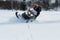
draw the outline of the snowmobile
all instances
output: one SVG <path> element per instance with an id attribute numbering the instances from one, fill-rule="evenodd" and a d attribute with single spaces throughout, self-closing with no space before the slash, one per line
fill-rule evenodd
<path id="1" fill-rule="evenodd" d="M 21 14 L 17 14 L 19 13 L 17 11 L 15 14 L 18 19 L 22 19 L 26 21 L 26 23 L 31 22 L 33 22 L 36 18 L 32 11 L 28 10 L 27 13 L 25 12 Z"/>

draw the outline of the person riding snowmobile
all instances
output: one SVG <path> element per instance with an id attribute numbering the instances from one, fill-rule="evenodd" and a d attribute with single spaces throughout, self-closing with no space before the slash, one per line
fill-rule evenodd
<path id="1" fill-rule="evenodd" d="M 27 15 L 24 13 L 22 15 L 25 19 L 29 19 L 33 18 L 36 19 L 39 15 L 41 11 L 41 8 L 37 2 L 36 4 L 34 4 L 33 8 L 32 8 L 28 10 Z"/>
<path id="2" fill-rule="evenodd" d="M 27 12 L 26 14 L 26 12 L 22 13 L 22 15 L 20 17 L 23 16 L 21 17 L 28 21 L 31 19 L 35 19 L 34 20 L 40 15 L 41 9 L 40 5 L 37 3 L 35 3 L 32 9 L 31 7 Z M 16 17 L 19 18 L 19 16 L 17 13 L 19 12 L 16 12 Z"/>
<path id="3" fill-rule="evenodd" d="M 34 16 L 37 17 L 40 15 L 41 9 L 40 5 L 38 3 L 34 4 L 34 5 L 33 9 L 38 13 Z"/>

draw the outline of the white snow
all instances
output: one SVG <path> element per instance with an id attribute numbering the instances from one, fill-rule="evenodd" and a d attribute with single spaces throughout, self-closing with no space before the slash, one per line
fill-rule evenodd
<path id="1" fill-rule="evenodd" d="M 55 3 L 56 0 L 51 0 L 51 3 Z"/>
<path id="2" fill-rule="evenodd" d="M 53 11 L 55 10 L 49 11 L 42 11 L 39 17 L 37 17 L 37 18 L 34 22 L 30 23 L 32 22 L 29 23 L 26 23 L 22 22 L 16 18 L 14 13 L 17 12 L 15 10 L 11 11 L 13 10 L 0 10 L 0 40 L 60 40 L 60 11 Z M 22 11 L 16 10 L 20 13 L 24 13 Z"/>

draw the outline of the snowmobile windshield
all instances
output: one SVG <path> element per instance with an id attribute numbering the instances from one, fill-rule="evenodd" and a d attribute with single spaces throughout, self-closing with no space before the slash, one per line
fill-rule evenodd
<path id="1" fill-rule="evenodd" d="M 37 15 L 37 12 L 32 8 L 29 10 L 35 15 Z"/>

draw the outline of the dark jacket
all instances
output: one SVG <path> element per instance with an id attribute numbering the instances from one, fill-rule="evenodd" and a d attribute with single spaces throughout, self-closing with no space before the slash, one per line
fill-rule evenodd
<path id="1" fill-rule="evenodd" d="M 41 7 L 38 7 L 36 10 L 35 8 L 33 9 L 37 11 L 37 15 L 35 15 L 36 17 L 40 15 L 41 9 Z"/>

